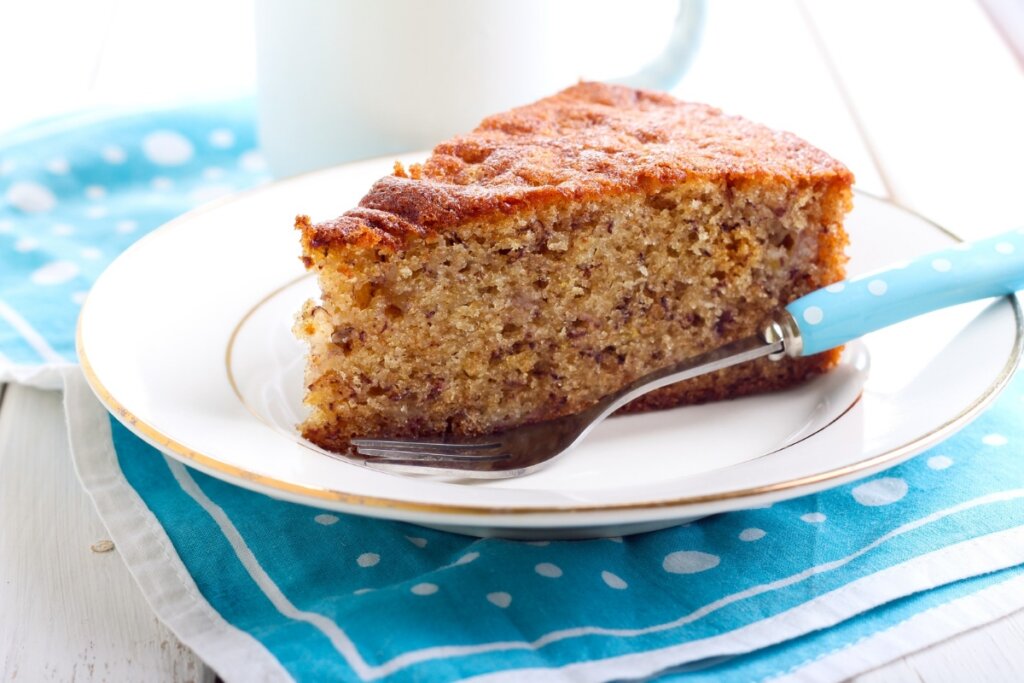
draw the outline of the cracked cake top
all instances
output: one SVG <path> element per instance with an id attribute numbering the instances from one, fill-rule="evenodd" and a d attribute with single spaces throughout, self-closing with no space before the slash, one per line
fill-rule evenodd
<path id="1" fill-rule="evenodd" d="M 486 118 L 474 131 L 439 144 L 425 163 L 406 169 L 396 162 L 394 174 L 377 181 L 357 207 L 332 220 L 314 224 L 304 215 L 295 220 L 308 249 L 326 250 L 333 246 L 351 245 L 390 250 L 399 248 L 408 237 L 436 235 L 467 221 L 487 221 L 565 201 L 589 201 L 620 194 L 655 192 L 661 187 L 699 178 L 747 179 L 788 184 L 852 182 L 852 174 L 843 164 L 791 133 L 780 132 L 702 104 L 682 102 L 666 94 L 594 82 L 582 82 L 540 101 Z"/>

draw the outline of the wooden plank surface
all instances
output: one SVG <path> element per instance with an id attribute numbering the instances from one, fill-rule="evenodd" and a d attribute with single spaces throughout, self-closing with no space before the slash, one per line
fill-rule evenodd
<path id="1" fill-rule="evenodd" d="M 141 680 L 194 682 L 212 680 L 211 672 L 158 621 L 141 595 L 115 549 L 106 551 L 106 532 L 77 479 L 70 460 L 60 393 L 9 385 L 0 404 L 0 632 L 0 681 L 118 681 Z"/>
<path id="2" fill-rule="evenodd" d="M 854 172 L 859 188 L 884 196 L 887 191 L 870 153 L 852 116 L 840 85 L 836 82 L 818 43 L 808 30 L 807 23 L 798 3 L 792 0 L 766 2 L 755 0 L 731 0 L 726 3 L 710 3 L 700 48 L 690 70 L 673 92 L 681 98 L 702 101 L 775 128 L 793 132 L 841 160 Z"/>
<path id="3" fill-rule="evenodd" d="M 33 2 L 0 4 L 0 93 L 0 131 L 38 117 L 50 115 L 68 108 L 69 102 L 83 101 L 94 84 L 103 45 L 116 0 L 93 0 L 89 2 L 72 2 L 64 0 L 41 0 Z"/>
<path id="4" fill-rule="evenodd" d="M 1019 0 L 980 0 L 980 4 L 985 11 L 994 29 L 1003 39 L 1007 46 L 1015 56 L 1020 66 L 1024 70 L 1024 3 Z"/>
<path id="5" fill-rule="evenodd" d="M 1024 175 L 1019 162 L 1024 156 L 1024 72 L 979 5 L 966 0 L 936 3 L 925 0 L 863 0 L 857 3 L 805 0 L 803 5 L 855 109 L 871 148 L 875 150 L 895 200 L 968 237 L 976 238 L 1024 225 L 1020 204 Z"/>
<path id="6" fill-rule="evenodd" d="M 36 120 L 90 107 L 150 107 L 174 103 L 226 99 L 253 91 L 255 76 L 252 0 L 178 0 L 172 4 L 161 0 L 33 0 L 29 2 L 0 2 L 0 132 Z"/>
<path id="7" fill-rule="evenodd" d="M 918 681 L 926 683 L 963 683 L 969 681 L 983 681 L 987 683 L 1016 683 L 1024 678 L 1024 658 L 1021 651 L 1024 646 L 1024 611 L 1019 611 L 989 625 L 969 631 L 855 678 L 855 683 L 904 683 L 908 681 Z"/>

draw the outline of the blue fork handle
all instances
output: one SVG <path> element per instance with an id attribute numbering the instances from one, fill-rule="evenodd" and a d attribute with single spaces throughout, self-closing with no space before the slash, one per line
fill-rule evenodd
<path id="1" fill-rule="evenodd" d="M 796 323 L 802 340 L 799 355 L 806 356 L 833 348 L 876 330 L 931 311 L 978 299 L 1011 294 L 1024 287 L 1024 228 L 979 241 L 965 243 L 869 274 L 839 282 L 799 298 L 785 307 Z"/>

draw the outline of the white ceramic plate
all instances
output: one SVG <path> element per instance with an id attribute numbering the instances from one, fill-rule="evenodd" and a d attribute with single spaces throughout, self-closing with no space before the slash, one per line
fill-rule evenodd
<path id="1" fill-rule="evenodd" d="M 577 450 L 538 473 L 515 480 L 460 482 L 386 474 L 340 460 L 300 440 L 293 426 L 300 418 L 302 346 L 289 334 L 292 318 L 305 298 L 316 295 L 315 283 L 301 268 L 296 234 L 290 227 L 296 213 L 309 213 L 316 220 L 335 216 L 356 203 L 373 181 L 391 171 L 391 158 L 352 164 L 274 184 L 189 213 L 145 237 L 119 257 L 96 282 L 82 311 L 78 334 L 79 356 L 92 387 L 105 405 L 135 433 L 170 455 L 212 475 L 273 496 L 330 509 L 412 522 L 473 534 L 541 538 L 622 534 L 667 526 L 709 514 L 757 506 L 823 489 L 891 466 L 951 434 L 977 414 L 1004 387 L 1022 350 L 1021 315 L 1015 298 L 969 304 L 939 312 L 875 333 L 848 347 L 839 369 L 795 389 L 780 393 L 605 421 Z M 850 273 L 860 273 L 956 242 L 955 238 L 921 218 L 878 199 L 859 193 L 848 223 L 852 243 Z"/>

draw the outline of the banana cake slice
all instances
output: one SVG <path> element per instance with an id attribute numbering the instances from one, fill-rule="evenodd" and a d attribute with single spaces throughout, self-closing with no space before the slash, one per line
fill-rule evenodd
<path id="1" fill-rule="evenodd" d="M 775 310 L 811 290 L 843 279 L 847 238 L 841 223 L 851 207 L 852 176 L 845 166 L 797 137 L 660 93 L 597 83 L 580 83 L 544 100 L 485 119 L 475 131 L 439 144 L 427 161 L 378 180 L 356 208 L 323 223 L 297 217 L 306 267 L 316 272 L 323 296 L 302 309 L 294 330 L 309 346 L 305 401 L 311 412 L 299 429 L 307 439 L 328 450 L 345 451 L 355 436 L 477 435 L 576 412 L 649 371 L 756 332 Z M 838 350 L 804 358 L 748 363 L 659 390 L 625 407 L 632 411 L 658 409 L 788 387 L 837 363 Z"/>

